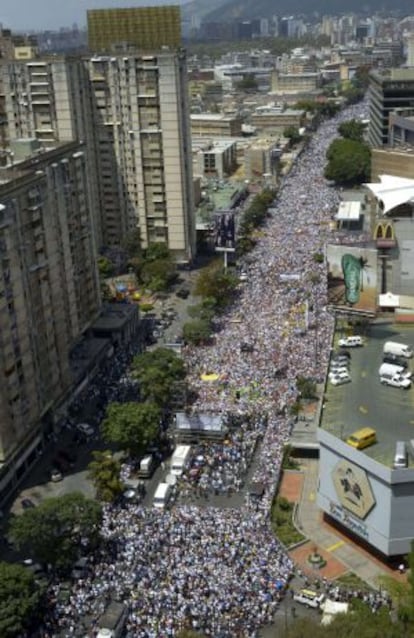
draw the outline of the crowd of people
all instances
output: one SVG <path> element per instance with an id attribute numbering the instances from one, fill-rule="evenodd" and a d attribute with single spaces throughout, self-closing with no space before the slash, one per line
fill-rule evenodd
<path id="1" fill-rule="evenodd" d="M 128 604 L 127 634 L 129 638 L 176 637 L 181 628 L 188 627 L 217 638 L 255 638 L 261 625 L 270 623 L 293 569 L 291 560 L 270 529 L 269 511 L 278 481 L 284 445 L 288 438 L 291 421 L 288 408 L 297 398 L 297 376 L 322 380 L 328 359 L 328 350 L 334 327 L 334 320 L 327 308 L 326 265 L 315 259 L 315 253 L 323 253 L 326 240 L 336 241 L 329 223 L 338 206 L 340 194 L 322 177 L 326 151 L 341 121 L 364 115 L 365 107 L 363 103 L 348 108 L 329 121 L 325 121 L 298 158 L 283 182 L 257 245 L 244 259 L 243 268 L 247 275 L 239 301 L 222 317 L 214 345 L 184 349 L 190 382 L 198 397 L 193 406 L 193 411 L 238 416 L 249 415 L 250 428 L 234 428 L 227 441 L 216 448 L 210 462 L 209 451 L 200 449 L 198 456 L 206 459 L 200 478 L 203 489 L 237 489 L 243 476 L 237 464 L 245 471 L 259 439 L 253 480 L 263 483 L 266 491 L 259 503 L 248 500 L 242 508 L 218 508 L 181 504 L 166 512 L 135 505 L 105 507 L 102 533 L 105 543 L 93 559 L 88 576 L 75 585 L 68 600 L 59 603 L 59 585 L 51 592 L 49 617 L 46 622 L 44 636 L 76 635 L 85 617 L 96 627 L 104 600 L 117 599 Z M 202 381 L 205 372 L 218 374 L 218 380 Z M 252 347 L 240 349 L 246 342 Z"/>

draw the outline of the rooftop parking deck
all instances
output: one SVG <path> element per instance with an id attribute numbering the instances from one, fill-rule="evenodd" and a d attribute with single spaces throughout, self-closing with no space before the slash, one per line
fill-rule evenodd
<path id="1" fill-rule="evenodd" d="M 408 390 L 382 385 L 378 373 L 382 360 L 384 342 L 390 340 L 414 346 L 414 327 L 396 325 L 391 322 L 376 322 L 370 326 L 362 347 L 348 348 L 351 355 L 349 370 L 352 382 L 338 386 L 334 386 L 327 382 L 320 424 L 323 429 L 344 440 L 355 431 L 363 427 L 373 427 L 377 433 L 377 443 L 360 452 L 387 466 L 392 468 L 395 452 L 396 441 L 409 441 L 414 438 L 414 385 Z M 408 369 L 414 370 L 414 359 L 408 359 Z M 409 466 L 414 468 L 414 458 L 409 455 Z M 343 334 L 338 333 L 335 337 L 335 347 Z"/>

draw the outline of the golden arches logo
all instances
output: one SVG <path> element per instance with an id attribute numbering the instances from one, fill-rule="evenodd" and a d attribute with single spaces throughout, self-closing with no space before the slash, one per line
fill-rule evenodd
<path id="1" fill-rule="evenodd" d="M 378 222 L 375 228 L 374 233 L 374 240 L 388 240 L 395 241 L 395 233 L 393 224 L 388 221 L 386 222 Z"/>

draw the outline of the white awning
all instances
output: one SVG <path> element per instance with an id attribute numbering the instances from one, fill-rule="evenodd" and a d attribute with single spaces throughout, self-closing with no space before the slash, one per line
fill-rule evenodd
<path id="1" fill-rule="evenodd" d="M 400 205 L 411 202 L 414 203 L 414 180 L 410 179 L 388 175 L 379 175 L 380 183 L 368 183 L 364 184 L 373 194 L 380 204 L 383 214 L 387 215 L 391 210 Z"/>
<path id="2" fill-rule="evenodd" d="M 396 295 L 390 292 L 387 292 L 387 293 L 379 295 L 379 303 L 380 307 L 397 308 L 400 306 L 400 300 L 399 295 Z"/>

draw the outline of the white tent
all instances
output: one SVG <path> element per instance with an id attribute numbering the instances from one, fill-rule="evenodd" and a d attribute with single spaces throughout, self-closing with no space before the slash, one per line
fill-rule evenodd
<path id="1" fill-rule="evenodd" d="M 414 204 L 414 179 L 398 177 L 384 174 L 379 176 L 380 183 L 368 183 L 364 184 L 373 194 L 380 204 L 383 214 L 386 215 L 397 206 L 411 202 Z"/>
<path id="2" fill-rule="evenodd" d="M 333 620 L 334 616 L 340 613 L 347 613 L 349 609 L 349 603 L 343 602 L 339 602 L 328 599 L 322 603 L 320 607 L 323 612 L 321 623 L 323 625 L 328 625 Z"/>

